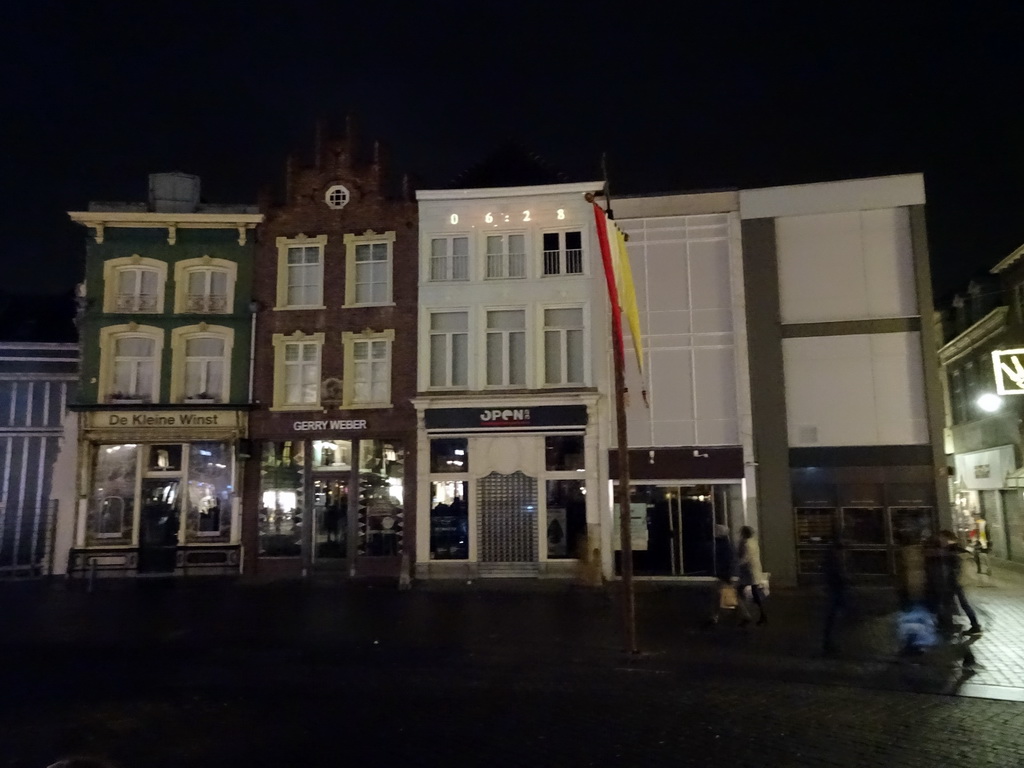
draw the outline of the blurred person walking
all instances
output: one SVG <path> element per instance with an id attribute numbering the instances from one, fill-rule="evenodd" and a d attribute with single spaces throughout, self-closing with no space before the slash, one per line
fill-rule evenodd
<path id="1" fill-rule="evenodd" d="M 825 555 L 823 566 L 823 573 L 825 581 L 826 601 L 826 609 L 823 639 L 823 650 L 825 654 L 833 654 L 837 652 L 838 648 L 835 641 L 835 629 L 838 618 L 847 611 L 848 603 L 848 581 L 846 573 L 844 558 L 844 547 L 842 541 L 837 539 L 829 547 Z"/>
<path id="2" fill-rule="evenodd" d="M 945 564 L 943 571 L 946 581 L 945 588 L 943 592 L 947 599 L 950 622 L 952 611 L 958 601 L 960 609 L 971 623 L 965 634 L 972 635 L 978 635 L 982 633 L 975 611 L 968 601 L 960 579 L 962 568 L 961 554 L 968 553 L 951 530 L 943 530 L 940 535 L 945 545 L 943 552 Z"/>
<path id="3" fill-rule="evenodd" d="M 756 623 L 760 625 L 767 623 L 767 615 L 765 609 L 762 585 L 765 581 L 765 576 L 762 570 L 758 540 L 755 535 L 754 529 L 749 526 L 742 526 L 741 531 L 741 538 L 738 550 L 738 596 L 741 603 L 745 600 L 745 593 L 749 587 L 752 600 L 759 608 L 759 617 Z M 749 618 L 744 618 L 742 623 L 746 624 Z"/>
<path id="4" fill-rule="evenodd" d="M 716 524 L 714 539 L 714 575 L 716 579 L 716 587 L 714 595 L 714 602 L 709 622 L 712 626 L 718 624 L 723 610 L 735 609 L 743 624 L 750 622 L 750 615 L 744 603 L 739 597 L 733 582 L 736 575 L 736 555 L 728 526 Z"/>

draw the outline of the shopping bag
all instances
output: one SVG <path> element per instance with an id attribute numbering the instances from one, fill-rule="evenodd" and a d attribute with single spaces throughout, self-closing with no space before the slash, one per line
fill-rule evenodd
<path id="1" fill-rule="evenodd" d="M 736 588 L 731 585 L 723 585 L 720 589 L 720 607 L 724 609 L 735 609 L 738 604 L 738 598 Z"/>

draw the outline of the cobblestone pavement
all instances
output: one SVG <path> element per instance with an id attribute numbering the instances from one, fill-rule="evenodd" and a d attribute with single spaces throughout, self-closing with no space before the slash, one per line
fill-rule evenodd
<path id="1" fill-rule="evenodd" d="M 968 589 L 987 629 L 974 647 L 979 663 L 973 676 L 938 654 L 912 663 L 895 661 L 891 595 L 885 590 L 858 590 L 837 659 L 820 656 L 821 599 L 814 590 L 779 591 L 770 598 L 766 627 L 703 626 L 710 590 L 639 585 L 637 612 L 641 654 L 623 654 L 621 616 L 615 596 L 545 584 L 517 591 L 512 584 L 436 585 L 401 593 L 392 586 L 344 588 L 286 585 L 259 587 L 172 584 L 105 585 L 90 595 L 81 590 L 0 588 L 0 766 L 40 768 L 70 752 L 89 752 L 113 759 L 118 766 L 337 765 L 364 758 L 409 765 L 632 765 L 845 766 L 1024 765 L 1024 578 L 1006 573 Z"/>
<path id="2" fill-rule="evenodd" d="M 3 707 L 3 767 L 41 768 L 58 757 L 76 753 L 102 756 L 125 768 L 232 765 L 255 766 L 335 766 L 372 760 L 389 765 L 432 766 L 473 765 L 502 766 L 824 766 L 1018 766 L 1024 764 L 1024 705 L 1011 702 L 752 679 L 718 673 L 668 673 L 625 667 L 556 667 L 526 663 L 441 663 L 361 654 L 341 664 L 324 658 L 291 659 L 263 656 L 263 665 L 216 669 L 201 665 L 185 675 L 180 664 L 146 672 L 129 661 L 115 662 L 89 684 L 64 685 L 60 701 L 30 697 Z"/>

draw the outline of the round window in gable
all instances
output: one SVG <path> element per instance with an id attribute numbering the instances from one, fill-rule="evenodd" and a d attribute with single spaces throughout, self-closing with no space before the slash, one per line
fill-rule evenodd
<path id="1" fill-rule="evenodd" d="M 333 185 L 327 189 L 325 196 L 325 201 L 330 208 L 335 209 L 341 209 L 349 202 L 350 196 L 349 190 L 344 185 Z"/>

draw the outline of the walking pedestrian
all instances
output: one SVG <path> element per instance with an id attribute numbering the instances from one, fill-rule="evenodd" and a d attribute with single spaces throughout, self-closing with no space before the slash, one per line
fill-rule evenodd
<path id="1" fill-rule="evenodd" d="M 741 531 L 741 539 L 738 551 L 738 563 L 739 581 L 738 585 L 739 599 L 741 603 L 745 600 L 745 593 L 749 587 L 752 600 L 759 608 L 759 617 L 756 623 L 760 625 L 767 623 L 767 615 L 765 610 L 762 586 L 765 580 L 761 565 L 759 546 L 754 529 L 749 526 L 742 526 Z M 746 623 L 750 619 L 744 619 L 742 623 Z"/>
<path id="2" fill-rule="evenodd" d="M 825 654 L 832 654 L 838 651 L 834 635 L 836 622 L 840 615 L 846 612 L 848 584 L 845 567 L 844 556 L 844 547 L 842 541 L 838 539 L 831 544 L 826 552 L 823 567 L 826 595 L 826 610 L 823 641 L 823 650 Z"/>
<path id="3" fill-rule="evenodd" d="M 946 566 L 944 570 L 947 581 L 945 593 L 949 595 L 950 609 L 954 606 L 954 600 L 958 602 L 961 610 L 969 620 L 970 624 L 966 634 L 971 635 L 978 635 L 982 633 L 975 611 L 968 601 L 962 584 L 960 580 L 962 562 L 961 555 L 967 552 L 960 544 L 956 536 L 952 531 L 945 530 L 940 533 L 945 542 L 945 558 Z"/>
<path id="4" fill-rule="evenodd" d="M 988 556 L 989 548 L 989 544 L 986 531 L 986 522 L 984 518 L 976 514 L 975 522 L 976 527 L 974 532 L 972 553 L 978 576 L 982 575 L 991 576 L 991 571 Z"/>
<path id="5" fill-rule="evenodd" d="M 744 623 L 749 622 L 750 616 L 743 601 L 738 599 L 736 587 L 732 584 L 736 573 L 736 558 L 728 527 L 724 525 L 715 525 L 714 546 L 714 575 L 716 579 L 716 586 L 710 621 L 712 625 L 719 623 L 722 609 L 735 609 Z"/>

